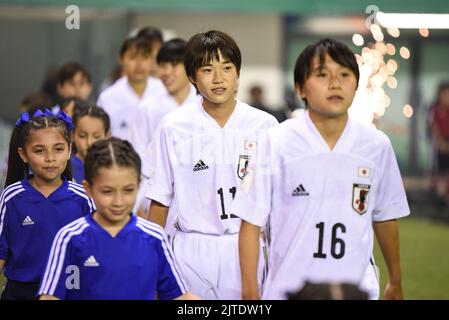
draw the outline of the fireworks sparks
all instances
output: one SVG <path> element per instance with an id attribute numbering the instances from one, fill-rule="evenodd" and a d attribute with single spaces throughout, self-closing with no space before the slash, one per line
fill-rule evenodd
<path id="1" fill-rule="evenodd" d="M 403 115 L 408 118 L 411 118 L 413 114 L 413 107 L 411 105 L 407 104 L 403 107 Z"/>
<path id="2" fill-rule="evenodd" d="M 354 34 L 352 38 L 353 43 L 358 46 L 362 46 L 364 44 L 364 40 L 362 35 L 358 34 Z"/>
<path id="3" fill-rule="evenodd" d="M 374 126 L 374 120 L 378 119 L 384 115 L 391 103 L 391 99 L 385 92 L 383 88 L 385 84 L 391 89 L 396 89 L 398 86 L 397 78 L 394 76 L 398 69 L 398 63 L 394 57 L 398 52 L 402 59 L 410 59 L 410 50 L 404 46 L 398 49 L 391 43 L 384 43 L 384 34 L 380 26 L 376 24 L 371 24 L 370 31 L 375 42 L 369 43 L 364 47 L 361 48 L 361 53 L 355 55 L 360 69 L 360 77 L 359 86 L 356 95 L 349 111 L 352 116 L 369 125 Z M 354 34 L 352 38 L 353 43 L 358 46 L 363 46 L 365 40 L 361 34 Z M 413 117 L 413 107 L 407 103 L 402 110 L 403 115 L 407 118 Z M 399 28 L 387 28 L 386 31 L 391 37 L 398 38 L 400 34 Z M 421 36 L 426 37 L 429 35 L 428 29 L 420 29 Z"/>
<path id="4" fill-rule="evenodd" d="M 405 47 L 401 47 L 400 50 L 400 54 L 403 59 L 409 59 L 410 55 L 410 53 L 409 49 Z"/>
<path id="5" fill-rule="evenodd" d="M 423 37 L 428 37 L 429 35 L 429 30 L 426 28 L 420 28 L 419 30 L 419 34 Z"/>

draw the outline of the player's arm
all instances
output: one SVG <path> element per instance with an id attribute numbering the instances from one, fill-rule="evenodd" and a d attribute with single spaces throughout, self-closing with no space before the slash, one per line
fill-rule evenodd
<path id="1" fill-rule="evenodd" d="M 144 209 L 144 207 L 142 204 L 138 209 L 136 213 L 137 216 L 145 219 L 147 218 L 147 215 Z"/>
<path id="2" fill-rule="evenodd" d="M 395 219 L 386 221 L 374 222 L 373 227 L 388 270 L 389 276 L 389 280 L 384 292 L 384 298 L 387 300 L 399 300 L 403 299 L 403 295 L 401 281 L 400 253 L 399 244 L 399 230 L 398 221 Z"/>
<path id="3" fill-rule="evenodd" d="M 5 260 L 1 260 L 0 258 L 0 275 L 2 272 L 5 264 Z"/>
<path id="4" fill-rule="evenodd" d="M 157 224 L 164 228 L 166 224 L 167 217 L 169 209 L 169 207 L 165 206 L 162 204 L 154 200 L 152 200 L 150 206 L 148 216 L 148 220 Z"/>
<path id="5" fill-rule="evenodd" d="M 241 222 L 239 237 L 239 254 L 242 282 L 242 300 L 252 300 L 259 299 L 259 292 L 257 274 L 260 245 L 260 227 L 252 224 L 243 220 Z"/>
<path id="6" fill-rule="evenodd" d="M 48 295 L 41 295 L 39 298 L 39 300 L 60 300 L 60 299 L 54 296 Z"/>
<path id="7" fill-rule="evenodd" d="M 164 126 L 160 126 L 155 134 L 152 142 L 149 148 L 149 174 L 148 187 L 145 197 L 151 200 L 151 202 L 147 219 L 152 222 L 156 223 L 165 228 L 169 207 L 174 196 L 174 178 L 170 155 L 169 146 L 172 142 L 170 138 L 166 136 L 166 131 Z"/>

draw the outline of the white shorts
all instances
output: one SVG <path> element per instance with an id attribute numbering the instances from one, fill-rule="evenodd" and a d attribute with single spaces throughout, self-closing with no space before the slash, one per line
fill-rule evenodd
<path id="1" fill-rule="evenodd" d="M 241 290 L 241 278 L 238 249 L 238 234 L 224 235 L 218 236 L 195 233 L 176 232 L 172 242 L 173 249 L 176 261 L 187 284 L 189 292 L 194 294 L 205 300 L 240 300 L 242 295 Z M 259 284 L 262 277 L 264 262 L 259 264 L 259 270 L 258 274 Z M 260 259 L 259 261 L 263 262 L 264 260 L 261 249 Z"/>
<path id="2" fill-rule="evenodd" d="M 362 280 L 359 286 L 361 290 L 365 291 L 368 295 L 368 300 L 379 300 L 380 294 L 379 276 L 379 272 L 378 268 L 375 263 L 374 258 L 371 258 Z"/>

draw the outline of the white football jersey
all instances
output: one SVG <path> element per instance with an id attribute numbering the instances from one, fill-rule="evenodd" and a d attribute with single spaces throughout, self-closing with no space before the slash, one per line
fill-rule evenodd
<path id="1" fill-rule="evenodd" d="M 111 123 L 111 132 L 112 136 L 123 139 L 128 140 L 130 139 L 131 129 L 139 104 L 142 100 L 154 95 L 156 96 L 161 94 L 166 90 L 161 81 L 153 77 L 149 77 L 143 96 L 139 97 L 131 87 L 126 76 L 119 79 L 112 85 L 103 91 L 98 98 L 97 105 L 103 108 L 109 115 Z"/>
<path id="2" fill-rule="evenodd" d="M 141 101 L 132 126 L 130 140 L 142 160 L 142 171 L 144 176 L 148 176 L 148 148 L 152 138 L 157 128 L 165 116 L 172 111 L 190 104 L 195 103 L 198 98 L 195 87 L 190 84 L 190 93 L 180 106 L 167 91 L 157 96 L 153 95 Z"/>
<path id="3" fill-rule="evenodd" d="M 359 284 L 369 264 L 373 249 L 372 221 L 383 221 L 407 216 L 410 212 L 395 155 L 388 137 L 380 131 L 365 126 L 350 118 L 338 142 L 331 151 L 306 112 L 295 119 L 291 119 L 268 131 L 264 144 L 260 141 L 256 159 L 249 166 L 245 179 L 238 192 L 230 212 L 255 225 L 263 227 L 269 222 L 270 238 L 268 258 L 268 276 L 262 297 L 266 299 L 285 299 L 286 292 L 297 292 L 306 281 L 339 283 L 346 282 Z"/>
<path id="4" fill-rule="evenodd" d="M 235 233 L 239 232 L 240 220 L 228 212 L 231 202 L 244 175 L 249 160 L 257 148 L 257 135 L 269 128 L 277 124 L 276 119 L 272 116 L 237 100 L 234 111 L 223 128 L 202 108 L 202 100 L 198 99 L 195 103 L 176 110 L 167 115 L 154 136 L 150 148 L 150 174 L 147 198 L 175 208 L 177 219 L 177 228 L 182 231 L 218 235 Z"/>

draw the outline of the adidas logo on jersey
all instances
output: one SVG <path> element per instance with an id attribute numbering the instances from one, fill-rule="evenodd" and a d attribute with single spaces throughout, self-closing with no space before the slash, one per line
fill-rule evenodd
<path id="1" fill-rule="evenodd" d="M 87 267 L 98 267 L 99 265 L 99 264 L 96 260 L 94 256 L 91 255 L 84 263 L 84 266 Z"/>
<path id="2" fill-rule="evenodd" d="M 298 187 L 293 190 L 292 195 L 293 196 L 309 196 L 309 194 L 303 186 L 302 184 L 299 184 Z"/>
<path id="3" fill-rule="evenodd" d="M 22 224 L 22 226 L 31 225 L 35 224 L 34 223 L 34 222 L 28 215 L 24 220 Z"/>
<path id="4" fill-rule="evenodd" d="M 194 166 L 193 170 L 194 172 L 196 171 L 205 170 L 209 168 L 202 160 L 199 160 L 195 166 Z"/>

